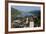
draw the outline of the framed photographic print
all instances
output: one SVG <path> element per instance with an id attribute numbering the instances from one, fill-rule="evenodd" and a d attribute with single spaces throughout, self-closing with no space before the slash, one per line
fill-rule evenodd
<path id="1" fill-rule="evenodd" d="M 9 0 L 6 4 L 5 9 L 6 10 L 5 13 L 5 19 L 6 17 L 5 22 L 5 32 L 8 33 L 16 33 L 29 32 L 33 32 L 44 31 L 44 26 L 45 28 L 44 24 L 45 26 L 44 21 L 45 23 L 44 17 L 45 19 L 44 15 L 45 17 L 45 13 L 44 9 L 45 11 L 44 3 L 40 2 L 26 2 L 14 1 L 16 2 L 10 1 L 9 3 Z"/>

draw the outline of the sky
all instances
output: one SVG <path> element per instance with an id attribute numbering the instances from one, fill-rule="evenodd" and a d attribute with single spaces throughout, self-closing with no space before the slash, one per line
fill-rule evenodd
<path id="1" fill-rule="evenodd" d="M 40 10 L 40 7 L 32 6 L 11 6 L 12 8 L 17 9 L 23 11 L 29 11 L 36 10 Z"/>

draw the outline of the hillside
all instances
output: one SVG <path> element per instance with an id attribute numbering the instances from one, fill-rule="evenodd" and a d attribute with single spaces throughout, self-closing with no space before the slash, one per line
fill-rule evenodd
<path id="1" fill-rule="evenodd" d="M 13 8 L 11 8 L 11 21 L 12 23 L 15 17 L 16 16 L 22 13 L 18 10 Z"/>
<path id="2" fill-rule="evenodd" d="M 22 13 L 18 10 L 13 8 L 11 8 L 11 13 L 14 17 L 15 16 L 17 15 Z"/>
<path id="3" fill-rule="evenodd" d="M 29 11 L 29 13 L 31 13 L 37 16 L 41 15 L 40 14 L 40 10 L 32 10 L 34 11 Z"/>

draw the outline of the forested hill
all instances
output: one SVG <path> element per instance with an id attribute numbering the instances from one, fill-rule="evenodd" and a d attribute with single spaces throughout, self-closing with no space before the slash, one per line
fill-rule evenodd
<path id="1" fill-rule="evenodd" d="M 22 13 L 18 10 L 13 8 L 11 8 L 11 14 L 15 16 L 19 14 L 20 14 Z"/>
<path id="2" fill-rule="evenodd" d="M 41 15 L 40 14 L 40 10 L 32 10 L 34 11 L 29 11 L 29 13 L 31 13 L 37 16 Z"/>

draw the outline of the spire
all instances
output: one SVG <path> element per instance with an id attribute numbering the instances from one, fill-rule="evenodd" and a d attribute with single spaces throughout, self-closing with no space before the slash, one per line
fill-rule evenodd
<path id="1" fill-rule="evenodd" d="M 28 16 L 26 19 L 26 25 L 28 22 Z"/>

